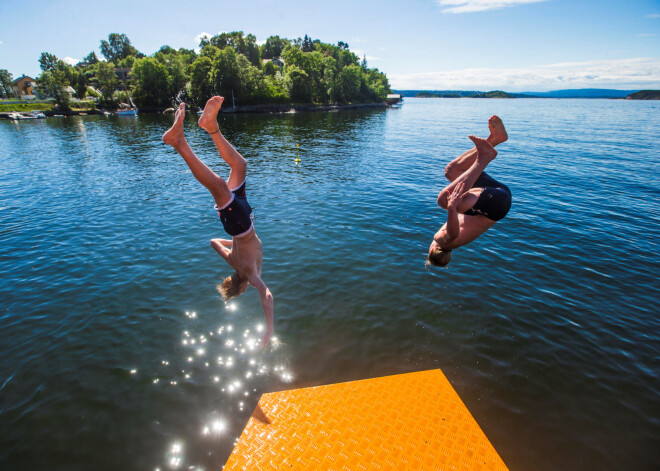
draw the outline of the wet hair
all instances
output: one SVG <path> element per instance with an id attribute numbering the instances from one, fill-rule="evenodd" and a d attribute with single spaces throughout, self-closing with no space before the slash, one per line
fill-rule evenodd
<path id="1" fill-rule="evenodd" d="M 451 250 L 444 250 L 437 248 L 430 253 L 426 262 L 426 266 L 431 265 L 438 267 L 443 267 L 449 264 L 451 257 Z"/>
<path id="2" fill-rule="evenodd" d="M 222 296 L 225 302 L 241 294 L 246 290 L 242 287 L 247 280 L 245 280 L 240 276 L 238 272 L 233 272 L 235 273 L 226 278 L 219 284 L 216 287 L 218 291 Z"/>

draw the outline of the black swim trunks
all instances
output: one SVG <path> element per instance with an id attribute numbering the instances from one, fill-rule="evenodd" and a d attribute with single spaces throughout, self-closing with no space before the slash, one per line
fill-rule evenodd
<path id="1" fill-rule="evenodd" d="M 476 181 L 472 188 L 483 188 L 475 205 L 463 214 L 468 215 L 482 215 L 494 221 L 497 221 L 505 217 L 511 206 L 511 192 L 507 186 L 498 182 L 483 171 Z"/>
<path id="2" fill-rule="evenodd" d="M 252 221 L 250 216 L 252 209 L 247 201 L 246 194 L 246 182 L 244 181 L 242 185 L 232 191 L 232 199 L 220 209 L 215 205 L 217 211 L 226 232 L 233 237 L 240 237 L 247 234 L 252 229 Z"/>

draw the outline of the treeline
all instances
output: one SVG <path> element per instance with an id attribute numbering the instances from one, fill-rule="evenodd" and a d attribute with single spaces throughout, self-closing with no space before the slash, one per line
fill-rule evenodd
<path id="1" fill-rule="evenodd" d="M 420 98 L 460 98 L 464 97 L 475 98 L 505 98 L 528 97 L 527 95 L 513 94 L 497 90 L 495 91 L 484 92 L 472 91 L 437 91 L 439 92 L 431 91 L 422 91 L 415 94 L 414 96 Z"/>
<path id="2" fill-rule="evenodd" d="M 306 37 L 293 40 L 271 35 L 262 46 L 257 43 L 255 35 L 232 32 L 201 39 L 199 53 L 185 48 L 175 49 L 166 45 L 149 57 L 134 48 L 125 34 L 110 34 L 107 41 L 101 41 L 100 50 L 106 61 L 100 60 L 93 51 L 76 65 L 70 65 L 47 52 L 42 53 L 39 61 L 42 73 L 37 79 L 38 93 L 54 98 L 60 108 L 68 109 L 69 105 L 67 89 L 70 85 L 74 90 L 77 98 L 83 99 L 95 90 L 99 91 L 98 106 L 110 109 L 115 107 L 129 95 L 138 107 L 148 109 L 162 109 L 172 106 L 177 98 L 201 107 L 209 97 L 217 94 L 234 98 L 237 105 L 303 103 L 367 103 L 384 101 L 391 88 L 385 74 L 367 66 L 366 57 L 362 60 L 349 50 L 348 44 L 340 41 L 336 46 Z"/>

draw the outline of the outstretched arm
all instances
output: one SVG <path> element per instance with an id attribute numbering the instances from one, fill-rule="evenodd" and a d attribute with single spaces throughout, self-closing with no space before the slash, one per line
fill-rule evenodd
<path id="1" fill-rule="evenodd" d="M 274 332 L 274 323 L 273 319 L 274 303 L 272 294 L 261 278 L 257 274 L 248 276 L 249 283 L 256 288 L 260 295 L 262 307 L 265 315 L 267 326 L 266 332 L 262 337 L 260 345 L 262 349 L 267 345 Z"/>

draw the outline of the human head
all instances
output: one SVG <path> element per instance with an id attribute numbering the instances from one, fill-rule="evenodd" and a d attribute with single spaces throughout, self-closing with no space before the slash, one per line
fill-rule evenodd
<path id="1" fill-rule="evenodd" d="M 216 287 L 219 293 L 222 295 L 225 302 L 232 298 L 236 297 L 240 295 L 247 289 L 248 285 L 248 281 L 242 278 L 237 271 L 235 273 L 228 277 L 224 279 L 222 283 L 217 285 Z"/>
<path id="2" fill-rule="evenodd" d="M 432 265 L 438 267 L 443 267 L 449 264 L 451 257 L 451 250 L 444 250 L 434 242 L 430 246 L 427 260 L 426 265 Z"/>

